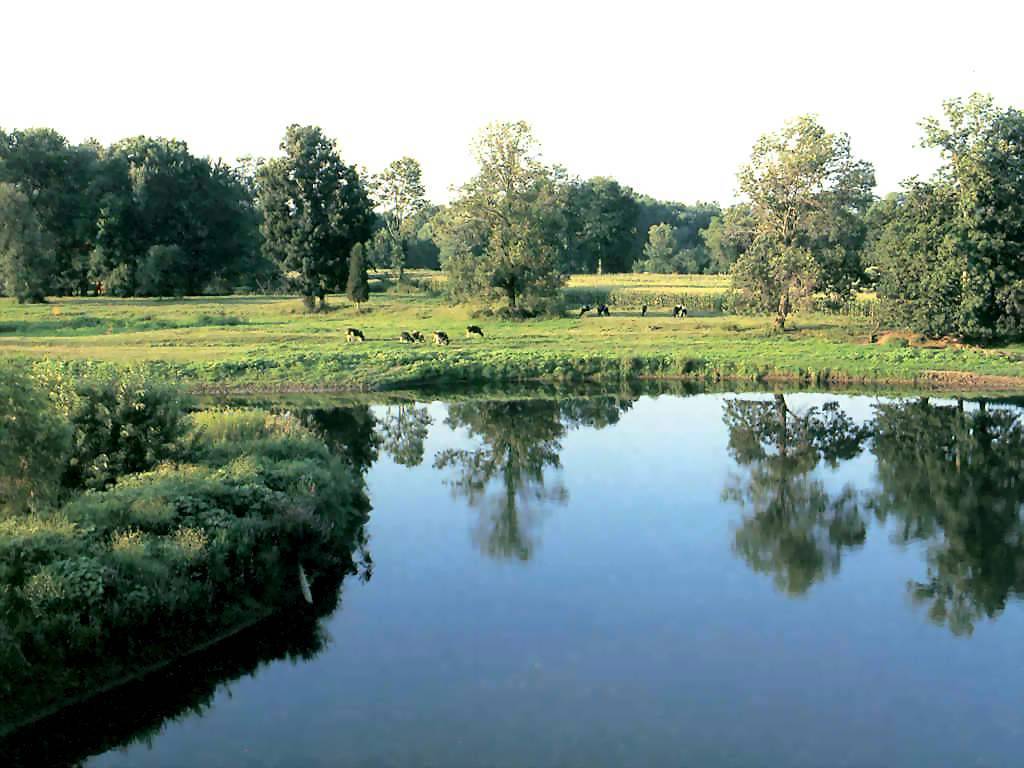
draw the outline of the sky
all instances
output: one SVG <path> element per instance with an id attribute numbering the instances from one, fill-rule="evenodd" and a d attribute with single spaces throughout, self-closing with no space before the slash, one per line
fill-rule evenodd
<path id="1" fill-rule="evenodd" d="M 5 7 L 0 18 L 5 30 L 0 48 L 0 128 L 46 126 L 77 142 L 93 136 L 105 144 L 138 133 L 184 139 L 194 153 L 231 161 L 242 155 L 273 156 L 288 123 L 318 124 L 337 141 L 345 160 L 375 173 L 405 154 L 420 160 L 429 197 L 442 203 L 474 173 L 470 141 L 489 121 L 525 119 L 532 125 L 548 162 L 561 164 L 575 177 L 608 176 L 654 197 L 682 201 L 736 201 L 736 173 L 757 137 L 800 114 L 815 113 L 828 129 L 850 133 L 854 154 L 875 164 L 879 195 L 896 190 L 904 177 L 929 174 L 937 162 L 932 152 L 919 148 L 921 118 L 940 113 L 943 100 L 977 91 L 991 93 L 1000 105 L 1024 107 L 1020 36 L 1024 27 L 1024 2 L 784 2 L 560 2 L 556 0 L 371 2 L 102 0 L 63 2 L 37 0 Z"/>

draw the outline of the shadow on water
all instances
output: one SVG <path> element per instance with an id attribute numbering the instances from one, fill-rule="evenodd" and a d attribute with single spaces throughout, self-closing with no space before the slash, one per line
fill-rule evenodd
<path id="1" fill-rule="evenodd" d="M 231 682 L 254 674 L 262 667 L 277 660 L 306 661 L 316 657 L 330 641 L 318 616 L 312 613 L 278 615 L 259 623 L 208 649 L 196 653 L 108 692 L 62 710 L 56 715 L 37 722 L 0 741 L 0 752 L 4 757 L 4 765 L 13 768 L 37 768 L 41 766 L 75 766 L 92 756 L 135 743 L 149 743 L 170 723 L 182 718 L 201 715 L 210 708 L 219 690 Z"/>

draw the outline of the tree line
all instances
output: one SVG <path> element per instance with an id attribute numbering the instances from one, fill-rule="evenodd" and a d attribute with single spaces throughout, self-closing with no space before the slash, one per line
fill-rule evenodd
<path id="1" fill-rule="evenodd" d="M 848 134 L 829 131 L 812 116 L 803 116 L 758 139 L 737 178 L 742 202 L 724 209 L 714 203 L 685 204 L 655 200 L 606 177 L 579 179 L 543 160 L 539 142 L 524 122 L 494 123 L 486 127 L 472 148 L 479 169 L 446 206 L 426 199 L 420 164 L 406 156 L 375 176 L 343 161 L 336 144 L 317 127 L 291 125 L 281 144 L 282 155 L 268 160 L 244 158 L 233 166 L 192 156 L 181 141 L 136 137 L 104 148 L 92 141 L 76 146 L 48 128 L 0 134 L 0 285 L 21 301 L 38 301 L 48 294 L 169 295 L 251 288 L 296 290 L 312 309 L 330 292 L 347 288 L 354 299 L 366 296 L 364 265 L 393 267 L 400 277 L 407 266 L 443 268 L 454 299 L 503 301 L 516 313 L 552 306 L 570 272 L 730 272 L 740 310 L 772 313 L 781 331 L 791 313 L 814 297 L 842 306 L 860 290 L 876 290 L 887 320 L 926 334 L 986 341 L 1024 336 L 1024 113 L 977 94 L 945 103 L 942 116 L 923 120 L 923 146 L 939 151 L 942 165 L 928 180 L 908 179 L 897 193 L 876 199 L 874 166 L 854 155 Z M 351 254 L 358 245 L 359 274 L 349 280 Z"/>
<path id="2" fill-rule="evenodd" d="M 184 141 L 138 136 L 105 147 L 92 140 L 76 146 L 51 128 L 0 131 L 0 289 L 21 301 L 36 302 L 48 295 L 86 295 L 99 291 L 116 296 L 169 296 L 251 289 L 297 290 L 314 305 L 329 292 L 346 288 L 351 248 L 362 243 L 367 264 L 396 269 L 400 277 L 406 267 L 440 268 L 444 244 L 454 249 L 453 240 L 438 231 L 451 217 L 446 207 L 427 200 L 419 162 L 404 156 L 375 176 L 344 161 L 335 142 L 315 126 L 291 125 L 280 146 L 281 156 L 270 159 L 243 157 L 233 165 L 192 155 Z M 646 258 L 647 230 L 657 225 L 670 235 L 670 246 L 660 245 L 651 269 L 700 271 L 712 265 L 698 234 L 719 211 L 716 205 L 667 203 L 637 194 L 610 178 L 570 179 L 561 170 L 555 196 L 545 200 L 558 220 L 560 244 L 554 266 L 560 272 L 628 271 Z"/>

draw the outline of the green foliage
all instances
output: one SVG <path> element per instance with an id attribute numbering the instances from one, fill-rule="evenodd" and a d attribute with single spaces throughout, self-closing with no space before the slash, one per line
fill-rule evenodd
<path id="1" fill-rule="evenodd" d="M 51 393 L 51 397 L 72 428 L 72 441 L 70 459 L 64 474 L 64 484 L 70 488 L 103 488 L 115 482 L 121 476 L 148 470 L 177 455 L 188 424 L 186 410 L 187 400 L 176 386 L 138 370 L 129 370 L 115 376 L 100 374 L 70 377 L 57 369 L 42 374 L 42 380 Z"/>
<path id="2" fill-rule="evenodd" d="M 374 215 L 371 202 L 355 168 L 343 163 L 333 140 L 327 139 L 319 127 L 290 125 L 280 146 L 285 156 L 267 161 L 257 172 L 257 187 L 263 218 L 264 251 L 277 262 L 283 272 L 304 297 L 308 308 L 312 310 L 315 298 L 323 299 L 327 292 L 345 285 L 348 274 L 348 256 L 355 244 L 368 240 L 372 234 Z"/>
<path id="3" fill-rule="evenodd" d="M 678 250 L 679 229 L 667 223 L 651 225 L 644 251 L 644 260 L 634 263 L 634 269 L 639 272 L 660 273 L 677 273 L 698 274 L 704 271 L 707 264 L 706 252 L 700 247 L 688 250 Z"/>
<path id="4" fill-rule="evenodd" d="M 189 268 L 187 256 L 181 247 L 176 245 L 167 246 L 156 245 L 149 248 L 145 257 L 141 260 L 135 275 L 135 294 L 142 296 L 168 296 L 180 291 L 185 292 L 181 277 Z"/>
<path id="5" fill-rule="evenodd" d="M 0 627 L 4 642 L 0 663 L 0 687 L 5 699 L 4 718 L 14 718 L 180 652 L 250 618 L 296 605 L 302 601 L 296 575 L 300 563 L 314 586 L 314 601 L 334 601 L 341 577 L 355 570 L 353 551 L 366 543 L 362 530 L 367 505 L 361 479 L 295 418 L 257 412 L 200 414 L 188 464 L 164 465 L 148 473 L 121 476 L 110 489 L 81 494 L 60 511 L 0 520 Z"/>
<path id="6" fill-rule="evenodd" d="M 367 275 L 366 262 L 364 256 L 364 247 L 362 243 L 357 243 L 352 249 L 347 280 L 346 294 L 351 301 L 360 304 L 367 301 L 369 297 L 369 288 Z"/>
<path id="7" fill-rule="evenodd" d="M 41 227 L 27 197 L 12 185 L 0 182 L 0 286 L 7 295 L 12 296 L 20 303 L 42 303 L 51 285 L 53 267 L 52 243 Z"/>
<path id="8" fill-rule="evenodd" d="M 56 501 L 59 489 L 59 479 L 71 450 L 71 429 L 65 420 L 50 407 L 46 395 L 34 383 L 23 369 L 5 361 L 0 361 L 0 446 L 5 446 L 0 452 L 0 519 L 6 515 L 45 510 Z"/>
<path id="9" fill-rule="evenodd" d="M 945 103 L 943 119 L 926 119 L 924 146 L 939 148 L 944 163 L 928 183 L 907 182 L 902 195 L 886 203 L 877 213 L 882 228 L 872 247 L 880 270 L 879 290 L 891 315 L 916 330 L 936 336 L 950 334 L 981 341 L 1024 337 L 1024 114 L 1013 108 L 999 109 L 989 97 L 976 94 L 966 100 L 956 99 Z"/>
<path id="10" fill-rule="evenodd" d="M 755 222 L 750 206 L 745 204 L 738 204 L 726 209 L 720 216 L 714 216 L 701 234 L 709 258 L 708 271 L 715 273 L 727 273 L 741 256 L 750 248 L 754 238 Z"/>
<path id="11" fill-rule="evenodd" d="M 40 227 L 52 244 L 54 259 L 46 275 L 49 289 L 55 294 L 85 293 L 89 286 L 89 255 L 95 244 L 98 220 L 104 195 L 101 149 L 92 143 L 74 146 L 52 129 L 39 128 L 0 133 L 0 183 L 12 183 L 28 198 Z"/>
<path id="12" fill-rule="evenodd" d="M 487 127 L 476 144 L 475 153 L 479 168 L 478 174 L 461 189 L 459 197 L 437 219 L 434 226 L 439 241 L 450 294 L 459 301 L 503 295 L 512 308 L 523 300 L 528 302 L 553 296 L 565 279 L 558 270 L 562 255 L 565 226 L 559 202 L 562 198 L 561 183 L 556 174 L 540 162 L 538 146 L 528 125 L 519 123 L 493 123 Z"/>
<path id="13" fill-rule="evenodd" d="M 732 270 L 736 287 L 753 310 L 776 312 L 776 325 L 783 329 L 788 315 L 799 300 L 817 290 L 845 299 L 849 297 L 861 274 L 859 255 L 865 238 L 864 214 L 872 198 L 874 174 L 871 164 L 853 158 L 848 135 L 829 133 L 808 115 L 787 124 L 780 133 L 763 135 L 754 146 L 750 162 L 739 172 L 739 188 L 749 199 L 755 225 L 750 247 L 735 263 Z"/>
<path id="14" fill-rule="evenodd" d="M 408 259 L 411 241 L 417 238 L 417 215 L 427 207 L 420 164 L 412 157 L 404 157 L 391 163 L 385 171 L 371 181 L 373 196 L 381 213 L 381 230 L 388 244 L 390 266 L 397 271 L 401 282 Z"/>
<path id="15" fill-rule="evenodd" d="M 564 205 L 567 234 L 567 244 L 561 266 L 563 272 L 600 273 L 629 271 L 631 264 L 630 246 L 635 236 L 639 209 L 633 191 L 610 178 L 596 177 L 585 181 L 577 181 L 568 185 L 564 192 Z"/>

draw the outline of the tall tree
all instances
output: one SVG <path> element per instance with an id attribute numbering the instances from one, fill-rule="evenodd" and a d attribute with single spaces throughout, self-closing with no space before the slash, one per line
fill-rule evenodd
<path id="1" fill-rule="evenodd" d="M 51 289 L 56 293 L 84 293 L 89 287 L 88 273 L 89 255 L 95 244 L 97 221 L 101 202 L 97 180 L 99 176 L 100 148 L 91 143 L 73 147 L 62 135 L 50 129 L 39 128 L 7 133 L 0 131 L 0 182 L 12 183 L 25 195 L 32 207 L 38 222 L 53 243 L 54 259 Z"/>
<path id="2" fill-rule="evenodd" d="M 631 190 L 611 178 L 596 177 L 591 179 L 572 183 L 566 189 L 566 217 L 568 240 L 564 271 L 589 273 L 600 272 L 627 272 L 632 266 L 630 247 L 636 232 L 638 206 Z"/>
<path id="3" fill-rule="evenodd" d="M 318 297 L 322 307 L 327 292 L 345 285 L 348 272 L 348 256 L 355 244 L 363 242 L 372 235 L 374 214 L 369 196 L 355 169 L 342 161 L 334 141 L 325 137 L 319 127 L 290 125 L 280 146 L 285 156 L 268 160 L 258 170 L 258 186 L 263 217 L 262 230 L 265 250 L 278 264 L 302 295 L 307 309 L 313 310 Z"/>
<path id="4" fill-rule="evenodd" d="M 420 163 L 411 157 L 404 157 L 391 163 L 388 168 L 373 180 L 373 194 L 381 215 L 382 230 L 391 245 L 391 264 L 398 272 L 399 283 L 403 278 L 409 255 L 410 243 L 416 236 L 417 214 L 427 207 Z"/>
<path id="5" fill-rule="evenodd" d="M 538 145 L 528 125 L 523 122 L 490 124 L 484 131 L 474 147 L 479 169 L 477 175 L 462 188 L 458 198 L 437 218 L 434 228 L 442 247 L 442 266 L 448 276 L 449 289 L 454 297 L 462 299 L 496 295 L 504 296 L 510 307 L 516 308 L 521 300 L 553 296 L 564 281 L 558 267 L 564 250 L 565 225 L 560 202 L 563 183 L 558 173 L 541 163 Z"/>
<path id="6" fill-rule="evenodd" d="M 827 132 L 813 117 L 803 116 L 787 124 L 779 133 L 763 135 L 754 146 L 750 161 L 738 174 L 740 190 L 748 198 L 754 218 L 754 236 L 750 247 L 733 266 L 734 283 L 750 306 L 761 311 L 776 311 L 776 326 L 781 330 L 796 301 L 818 289 L 843 300 L 849 296 L 860 274 L 860 251 L 866 234 L 862 216 L 871 202 L 875 176 L 871 164 L 853 157 L 848 135 Z"/>
<path id="7" fill-rule="evenodd" d="M 369 299 L 369 291 L 367 271 L 363 243 L 357 243 L 352 249 L 347 279 L 346 293 L 349 299 L 357 304 L 357 308 Z"/>
<path id="8" fill-rule="evenodd" d="M 945 102 L 943 117 L 924 120 L 924 146 L 938 149 L 944 163 L 927 183 L 909 180 L 902 195 L 894 201 L 883 230 L 874 244 L 881 272 L 879 292 L 894 317 L 932 335 L 951 334 L 982 341 L 1024 337 L 1024 111 L 996 106 L 990 96 L 975 94 L 966 100 L 958 99 Z"/>
<path id="9" fill-rule="evenodd" d="M 11 184 L 0 183 L 0 284 L 7 295 L 15 297 L 19 303 L 35 303 L 42 302 L 51 286 L 54 269 L 53 247 L 51 239 L 41 226 L 27 197 Z"/>
<path id="10" fill-rule="evenodd" d="M 726 209 L 711 219 L 707 227 L 701 231 L 701 236 L 708 253 L 708 271 L 716 273 L 727 273 L 741 256 L 749 249 L 754 237 L 755 222 L 749 205 L 737 204 Z"/>

